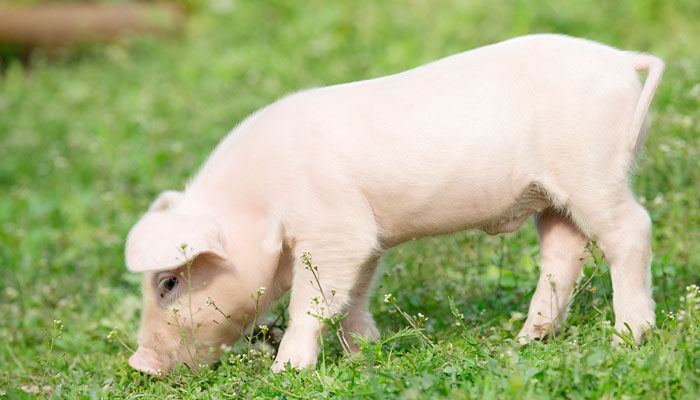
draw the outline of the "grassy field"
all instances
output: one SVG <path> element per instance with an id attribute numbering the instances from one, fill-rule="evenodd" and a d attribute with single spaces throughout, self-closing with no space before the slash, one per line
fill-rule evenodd
<path id="1" fill-rule="evenodd" d="M 558 1 L 548 5 L 533 0 L 494 2 L 359 1 L 355 2 L 214 0 L 195 4 L 185 31 L 176 37 L 136 39 L 44 57 L 37 52 L 27 68 L 8 58 L 0 70 L 0 397 L 101 398 L 552 398 L 696 398 L 700 388 L 700 293 L 691 285 L 700 283 L 700 3 L 694 0 Z M 359 357 L 345 357 L 331 339 L 316 370 L 271 374 L 271 358 L 240 346 L 218 365 L 195 373 L 183 369 L 162 380 L 131 371 L 126 362 L 135 343 L 140 311 L 139 276 L 125 271 L 122 246 L 128 230 L 160 190 L 180 189 L 226 132 L 251 112 L 293 90 L 386 75 L 471 48 L 531 32 L 560 32 L 659 55 L 668 66 L 651 110 L 652 124 L 646 151 L 639 161 L 633 188 L 653 219 L 653 270 L 658 330 L 638 349 L 618 352 L 610 346 L 612 313 L 609 270 L 597 250 L 587 260 L 584 280 L 560 336 L 518 348 L 512 339 L 523 322 L 538 275 L 538 243 L 531 221 L 516 234 L 492 237 L 476 232 L 415 241 L 391 250 L 384 257 L 372 308 L 383 336 L 380 343 L 366 345 Z M 407 315 L 424 315 L 428 320 L 415 320 L 428 340 L 424 340 L 383 296 L 389 292 Z M 451 312 L 450 298 L 458 312 Z"/>

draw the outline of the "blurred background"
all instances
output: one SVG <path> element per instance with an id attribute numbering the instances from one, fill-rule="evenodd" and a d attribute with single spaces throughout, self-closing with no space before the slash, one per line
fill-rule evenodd
<path id="1" fill-rule="evenodd" d="M 55 319 L 66 326 L 56 349 L 65 355 L 48 366 L 54 383 L 91 382 L 90 374 L 99 376 L 100 384 L 117 380 L 113 371 L 123 370 L 126 351 L 104 338 L 117 326 L 128 344 L 134 346 L 140 306 L 139 276 L 125 272 L 122 244 L 130 227 L 161 190 L 182 188 L 221 138 L 248 114 L 293 90 L 389 75 L 461 51 L 528 33 L 555 32 L 584 37 L 617 47 L 656 54 L 667 62 L 667 70 L 652 107 L 648 149 L 640 161 L 633 187 L 654 219 L 654 282 L 659 310 L 676 307 L 678 288 L 697 282 L 700 263 L 698 192 L 700 173 L 700 0 L 434 1 L 412 0 L 357 1 L 291 0 L 181 0 L 146 2 L 111 0 L 78 3 L 68 0 L 0 0 L 0 291 L 0 367 L 0 382 L 25 382 L 45 371 L 46 337 Z M 430 310 L 429 334 L 443 331 L 450 318 L 445 299 L 451 295 L 481 334 L 497 327 L 496 334 L 506 338 L 518 328 L 511 318 L 512 311 L 524 313 L 537 278 L 538 246 L 531 222 L 518 234 L 494 237 L 475 232 L 413 242 L 387 253 L 377 293 L 394 293 L 408 313 Z M 571 315 L 586 315 L 594 303 L 611 319 L 611 311 L 604 307 L 610 293 L 609 280 L 605 277 Z M 381 330 L 397 330 L 406 323 L 385 314 L 377 318 Z M 378 294 L 372 309 L 378 313 L 385 308 Z"/>

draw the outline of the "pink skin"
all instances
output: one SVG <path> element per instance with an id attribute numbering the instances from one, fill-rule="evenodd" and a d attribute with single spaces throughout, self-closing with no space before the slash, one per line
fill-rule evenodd
<path id="1" fill-rule="evenodd" d="M 188 247 L 175 246 L 179 264 L 186 258 L 190 262 L 189 271 L 186 264 L 168 270 L 144 272 L 142 281 L 143 311 L 139 336 L 139 347 L 129 360 L 130 366 L 152 375 L 163 374 L 173 370 L 178 364 L 186 363 L 192 368 L 213 363 L 221 355 L 221 345 L 232 345 L 254 317 L 257 297 L 258 312 L 262 312 L 272 300 L 276 299 L 290 287 L 289 264 L 282 262 L 278 272 L 272 275 L 272 279 L 265 279 L 267 275 L 242 274 L 234 265 L 245 261 L 239 257 L 246 252 L 238 251 L 239 258 L 229 258 L 224 251 L 238 250 L 235 246 L 229 249 L 223 247 L 215 252 L 210 250 L 197 252 Z M 130 240 L 138 240 L 140 234 L 162 236 L 170 234 L 167 224 L 149 224 L 159 219 L 145 219 L 146 224 L 137 226 L 130 235 Z M 169 205 L 162 204 L 164 200 L 163 195 L 151 206 L 150 213 L 168 213 Z M 266 288 L 259 297 L 258 293 L 262 287 Z M 155 233 L 153 229 L 166 229 Z M 191 334 L 193 324 L 195 333 Z M 135 246 L 129 248 L 132 252 Z"/>
<path id="2" fill-rule="evenodd" d="M 136 352 L 129 358 L 128 363 L 133 368 L 152 375 L 158 375 L 161 370 L 165 367 L 165 363 L 161 359 L 158 353 L 146 347 L 139 346 Z"/>
<path id="3" fill-rule="evenodd" d="M 139 347 L 129 360 L 131 366 L 152 375 L 169 372 L 180 363 L 186 363 L 192 368 L 212 363 L 219 357 L 221 344 L 231 345 L 240 335 L 245 314 L 247 319 L 252 317 L 255 304 L 238 283 L 242 281 L 227 263 L 208 255 L 201 255 L 190 265 L 191 296 L 188 292 L 188 276 L 186 267 L 155 273 L 145 273 L 143 279 L 144 311 L 139 339 Z M 192 318 L 195 326 L 196 347 L 193 340 L 190 318 L 190 297 L 192 308 Z M 177 283 L 170 291 L 166 285 L 167 279 L 177 278 Z M 231 316 L 229 321 L 208 302 L 209 297 L 223 313 Z M 228 293 L 240 293 L 240 298 L 236 297 L 232 298 Z M 264 296 L 260 301 L 265 302 Z"/>
<path id="4" fill-rule="evenodd" d="M 131 365 L 148 373 L 171 371 L 178 363 L 205 364 L 216 360 L 221 344 L 232 344 L 255 311 L 251 298 L 261 286 L 266 288 L 263 307 L 291 288 L 288 325 L 272 369 L 280 372 L 288 361 L 294 369 L 314 366 L 319 350 L 319 328 L 312 300 L 320 294 L 300 259 L 302 252 L 311 252 L 324 293 L 335 293 L 323 316 L 348 313 L 343 325 L 345 332 L 375 339 L 379 336 L 367 306 L 377 261 L 383 250 L 414 238 L 478 228 L 491 234 L 513 231 L 534 214 L 541 243 L 542 272 L 519 342 L 541 338 L 562 320 L 580 271 L 585 242 L 595 240 L 610 262 L 616 330 L 623 332 L 629 324 L 637 343 L 655 322 L 650 270 L 650 219 L 629 188 L 629 171 L 645 139 L 647 111 L 663 70 L 663 62 L 654 56 L 619 50 L 587 40 L 547 34 L 526 36 L 462 53 L 402 73 L 371 80 L 308 90 L 289 95 L 249 117 L 221 142 L 184 192 L 163 192 L 128 235 L 125 260 L 130 271 L 143 273 L 143 315 L 138 350 L 130 360 Z M 169 290 L 168 278 L 181 276 L 187 262 L 191 264 L 191 292 L 182 279 Z M 210 297 L 233 322 L 232 326 L 206 302 Z M 638 71 L 649 71 L 643 86 Z"/>

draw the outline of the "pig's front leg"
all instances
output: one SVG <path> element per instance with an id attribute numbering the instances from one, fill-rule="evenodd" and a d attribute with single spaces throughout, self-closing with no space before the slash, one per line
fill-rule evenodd
<path id="1" fill-rule="evenodd" d="M 301 369 L 315 364 L 320 350 L 319 336 L 322 334 L 320 321 L 312 315 L 317 312 L 307 305 L 314 296 L 314 288 L 309 284 L 295 282 L 292 289 L 289 308 L 290 321 L 280 344 L 276 358 L 272 366 L 272 371 L 277 373 L 287 368 L 287 362 L 293 369 Z"/>
<path id="2" fill-rule="evenodd" d="M 311 271 L 301 260 L 300 254 L 296 257 L 289 309 L 290 322 L 282 340 L 272 371 L 277 372 L 284 370 L 288 363 L 295 369 L 304 368 L 315 365 L 320 349 L 319 338 L 326 326 L 320 319 L 343 315 L 358 301 L 366 306 L 366 302 L 359 298 L 355 288 L 368 287 L 372 275 L 366 273 L 367 265 L 376 265 L 376 239 L 367 235 L 359 235 L 359 237 L 345 237 L 334 245 L 327 242 L 323 244 L 298 242 L 297 249 L 309 249 L 312 256 L 312 266 L 318 266 L 317 271 Z M 323 293 L 319 289 L 319 282 Z"/>
<path id="3" fill-rule="evenodd" d="M 376 327 L 375 322 L 369 308 L 369 302 L 372 292 L 371 288 L 379 257 L 374 257 L 365 264 L 362 272 L 363 276 L 359 279 L 356 286 L 353 290 L 353 297 L 350 305 L 347 311 L 347 315 L 341 322 L 343 338 L 347 347 L 345 349 L 351 354 L 355 354 L 359 352 L 360 348 L 359 344 L 353 336 L 354 333 L 371 341 L 377 341 L 380 337 L 379 331 Z"/>
<path id="4" fill-rule="evenodd" d="M 539 281 L 531 302 L 526 322 L 518 335 L 518 339 L 521 344 L 525 344 L 528 340 L 544 338 L 550 331 L 556 332 L 557 326 L 565 318 L 566 308 L 571 298 L 574 283 L 580 278 L 587 239 L 575 225 L 566 217 L 552 210 L 546 210 L 540 214 L 536 216 L 536 224 L 540 240 L 541 256 L 541 271 Z"/>

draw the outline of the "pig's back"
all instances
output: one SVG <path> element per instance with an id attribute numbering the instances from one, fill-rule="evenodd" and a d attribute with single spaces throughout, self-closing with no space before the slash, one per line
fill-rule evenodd
<path id="1" fill-rule="evenodd" d="M 593 140 L 612 142 L 617 140 L 606 132 L 587 132 L 581 130 L 602 114 L 618 115 L 624 124 L 627 115 L 631 116 L 639 86 L 634 70 L 621 51 L 593 42 L 556 35 L 536 35 L 515 39 L 452 56 L 402 73 L 381 78 L 311 90 L 292 95 L 271 106 L 265 120 L 272 125 L 257 132 L 270 138 L 278 152 L 273 163 L 289 163 L 274 172 L 291 171 L 285 182 L 295 182 L 303 176 L 297 187 L 313 186 L 313 191 L 341 201 L 350 188 L 360 191 L 367 199 L 389 243 L 399 242 L 411 237 L 451 232 L 472 227 L 480 227 L 510 210 L 517 198 L 533 184 L 546 179 L 554 158 L 573 157 Z M 620 96 L 623 101 L 608 105 L 601 111 L 597 104 L 611 96 Z M 286 127 L 280 130 L 276 121 L 285 121 Z M 592 139 L 588 133 L 601 136 Z"/>

